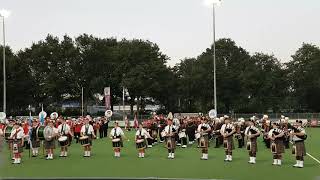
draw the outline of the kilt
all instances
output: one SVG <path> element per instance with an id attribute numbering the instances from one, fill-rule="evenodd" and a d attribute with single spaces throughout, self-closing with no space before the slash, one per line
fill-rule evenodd
<path id="1" fill-rule="evenodd" d="M 123 147 L 123 144 L 122 139 L 118 142 L 112 142 L 112 145 L 114 148 Z"/>
<path id="2" fill-rule="evenodd" d="M 136 143 L 136 147 L 137 149 L 141 149 L 146 148 L 146 142 L 144 141 L 140 143 Z"/>
<path id="3" fill-rule="evenodd" d="M 257 142 L 257 138 L 251 138 L 250 143 L 251 141 L 251 148 L 250 152 L 253 153 L 259 152 L 258 151 Z"/>
<path id="4" fill-rule="evenodd" d="M 40 140 L 34 140 L 32 139 L 31 141 L 33 149 L 34 148 L 39 148 L 40 146 Z"/>
<path id="5" fill-rule="evenodd" d="M 44 143 L 45 149 L 55 149 L 55 140 L 54 139 L 50 141 L 44 141 Z"/>
<path id="6" fill-rule="evenodd" d="M 16 143 L 17 145 L 17 147 L 18 153 L 22 153 L 23 152 L 23 148 L 22 141 L 20 140 L 14 140 L 13 142 L 13 146 L 12 146 L 13 148 Z"/>
<path id="7" fill-rule="evenodd" d="M 233 140 L 233 136 L 232 135 L 226 138 L 224 138 L 224 142 L 223 140 L 224 143 L 224 146 L 226 151 L 233 151 L 231 150 L 235 149 Z"/>
<path id="8" fill-rule="evenodd" d="M 281 154 L 285 152 L 285 149 L 283 139 L 274 139 L 276 140 L 272 142 L 275 143 L 276 147 L 276 154 Z"/>
<path id="9" fill-rule="evenodd" d="M 295 142 L 294 142 L 296 149 L 296 156 L 305 156 L 306 154 L 306 150 L 305 146 L 304 141 L 297 141 Z"/>
<path id="10" fill-rule="evenodd" d="M 28 141 L 26 140 L 25 139 L 23 146 L 25 149 L 30 149 L 30 145 Z"/>
<path id="11" fill-rule="evenodd" d="M 165 142 L 166 142 L 165 145 L 167 149 L 172 150 L 176 148 L 176 144 L 175 137 L 173 136 L 169 137 L 166 137 Z M 167 147 L 169 146 L 168 142 L 170 138 L 171 140 L 171 148 Z"/>
<path id="12" fill-rule="evenodd" d="M 208 135 L 204 135 L 203 137 L 200 137 L 200 142 L 199 140 L 200 144 L 200 147 L 203 148 L 208 148 L 209 144 L 209 139 Z"/>

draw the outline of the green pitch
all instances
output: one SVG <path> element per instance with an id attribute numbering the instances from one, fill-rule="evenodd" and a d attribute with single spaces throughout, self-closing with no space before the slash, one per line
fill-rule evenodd
<path id="1" fill-rule="evenodd" d="M 232 162 L 227 163 L 223 161 L 225 157 L 223 148 L 215 149 L 212 143 L 209 152 L 209 160 L 206 161 L 200 160 L 200 149 L 196 148 L 195 144 L 185 149 L 178 147 L 176 151 L 174 160 L 167 159 L 167 152 L 163 144 L 159 144 L 150 149 L 147 149 L 146 157 L 143 159 L 138 158 L 133 139 L 133 132 L 125 133 L 131 140 L 124 142 L 124 147 L 122 151 L 121 158 L 114 158 L 112 149 L 110 139 L 99 139 L 94 141 L 92 156 L 91 158 L 84 158 L 82 149 L 79 144 L 72 144 L 67 158 L 58 158 L 59 152 L 55 152 L 55 160 L 45 160 L 44 157 L 29 158 L 27 149 L 24 152 L 23 163 L 19 165 L 12 165 L 6 149 L 1 155 L 0 167 L 1 165 L 0 177 L 147 177 L 170 178 L 188 178 L 221 179 L 237 179 L 241 180 L 248 179 L 258 179 L 262 180 L 277 179 L 282 180 L 286 179 L 295 180 L 311 180 L 320 175 L 320 164 L 309 157 L 305 157 L 305 168 L 301 169 L 291 167 L 295 162 L 294 158 L 291 154 L 291 150 L 286 150 L 282 167 L 272 166 L 272 155 L 269 150 L 265 148 L 262 142 L 259 143 L 259 148 L 257 156 L 257 164 L 253 165 L 247 163 L 248 159 L 248 152 L 244 149 L 235 149 Z M 307 152 L 314 156 L 315 158 L 320 159 L 320 146 L 319 142 L 320 133 L 320 129 L 308 129 Z"/>

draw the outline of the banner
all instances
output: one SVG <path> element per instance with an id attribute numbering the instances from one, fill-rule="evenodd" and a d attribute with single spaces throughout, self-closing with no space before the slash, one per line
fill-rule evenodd
<path id="1" fill-rule="evenodd" d="M 105 87 L 104 89 L 105 103 L 106 110 L 111 110 L 111 92 L 110 87 Z"/>
<path id="2" fill-rule="evenodd" d="M 313 127 L 318 127 L 318 122 L 319 124 L 318 120 L 314 119 L 312 119 L 310 123 L 310 126 Z"/>

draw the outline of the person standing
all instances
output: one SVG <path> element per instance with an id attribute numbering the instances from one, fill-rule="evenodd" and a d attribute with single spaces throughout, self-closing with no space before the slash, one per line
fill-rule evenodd
<path id="1" fill-rule="evenodd" d="M 92 138 L 95 138 L 96 136 L 94 132 L 93 126 L 89 124 L 89 119 L 85 118 L 87 119 L 84 120 L 85 122 L 81 129 L 81 136 L 84 137 L 82 136 L 87 136 L 88 138 L 88 144 L 84 145 L 84 153 L 83 157 L 90 157 L 91 155 Z"/>
<path id="2" fill-rule="evenodd" d="M 277 165 L 281 166 L 282 162 L 282 153 L 284 153 L 284 134 L 283 130 L 279 128 L 279 123 L 277 122 L 273 122 L 272 125 L 272 129 L 269 131 L 268 136 L 271 141 L 271 151 L 273 154 L 273 160 L 274 160 L 272 165 Z"/>
<path id="3" fill-rule="evenodd" d="M 166 144 L 168 151 L 168 158 L 170 159 L 174 159 L 175 155 L 175 148 L 176 146 L 175 135 L 177 131 L 176 132 L 176 127 L 173 125 L 172 120 L 173 119 L 168 118 L 168 125 L 164 128 L 164 132 L 165 136 Z"/>
<path id="4" fill-rule="evenodd" d="M 255 125 L 255 123 L 253 119 L 250 119 L 248 122 L 248 127 L 246 128 L 244 133 L 247 140 L 247 151 L 248 149 L 250 159 L 248 163 L 253 164 L 257 163 L 256 162 L 256 154 L 258 150 L 257 147 L 257 139 L 260 135 L 260 131 Z"/>
<path id="5" fill-rule="evenodd" d="M 118 121 L 115 121 L 114 126 L 115 127 L 111 130 L 110 135 L 111 140 L 112 138 L 112 144 L 114 152 L 114 156 L 118 158 L 120 157 L 121 149 L 122 146 L 123 148 L 123 140 L 125 137 L 123 130 L 119 127 Z"/>
<path id="6" fill-rule="evenodd" d="M 50 121 L 47 121 L 46 129 L 47 127 L 50 131 L 51 133 L 46 139 L 45 137 L 44 144 L 45 148 L 47 152 L 47 156 L 46 160 L 51 160 L 53 159 L 54 149 L 55 149 L 56 137 L 58 136 L 58 132 L 59 133 L 57 128 L 55 128 L 54 123 L 52 120 L 48 120 Z"/>
<path id="7" fill-rule="evenodd" d="M 145 157 L 146 141 L 147 136 L 148 138 L 152 138 L 148 132 L 144 129 L 142 124 L 139 124 L 139 127 L 135 134 L 136 149 L 137 148 L 139 152 L 139 158 L 143 158 Z"/>
<path id="8" fill-rule="evenodd" d="M 292 167 L 303 168 L 304 166 L 304 157 L 306 154 L 306 150 L 304 141 L 306 140 L 307 136 L 305 129 L 302 126 L 302 121 L 297 120 L 295 124 L 294 125 L 293 130 L 291 130 L 290 135 L 291 136 L 294 143 L 293 148 L 293 154 L 295 155 L 296 159 L 296 164 Z"/>
<path id="9" fill-rule="evenodd" d="M 225 122 L 222 126 L 220 132 L 223 137 L 223 141 L 226 157 L 227 158 L 223 161 L 230 162 L 232 161 L 232 151 L 234 148 L 233 135 L 235 132 L 235 128 L 233 124 L 231 123 L 231 119 L 228 118 L 230 117 L 225 117 Z"/>
<path id="10" fill-rule="evenodd" d="M 202 124 L 198 125 L 197 132 L 198 133 L 200 134 L 199 143 L 199 145 L 202 150 L 202 155 L 201 159 L 204 160 L 208 160 L 208 149 L 209 139 L 208 134 L 211 130 L 211 128 L 209 124 L 207 123 L 207 119 L 204 118 L 206 117 L 202 117 L 201 119 L 201 123 Z"/>
<path id="11" fill-rule="evenodd" d="M 38 123 L 37 119 L 35 119 L 32 121 L 31 134 L 31 138 L 30 138 L 32 150 L 32 157 L 34 157 L 38 156 L 39 150 L 38 152 L 40 145 L 40 141 L 37 136 L 37 132 L 39 125 L 39 121 Z"/>
<path id="12" fill-rule="evenodd" d="M 77 121 L 76 119 L 74 130 L 74 134 L 76 142 L 77 144 L 79 142 L 80 134 L 82 126 L 82 122 L 80 122 L 79 118 Z"/>
<path id="13" fill-rule="evenodd" d="M 21 163 L 21 159 L 23 150 L 24 136 L 24 131 L 22 127 L 21 126 L 20 122 L 16 122 L 18 123 L 15 123 L 14 128 L 10 135 L 10 137 L 13 141 L 12 152 L 14 155 L 14 159 L 13 164 L 19 164 Z"/>
<path id="14" fill-rule="evenodd" d="M 61 123 L 58 127 L 58 131 L 61 139 L 59 142 L 61 147 L 61 150 L 60 157 L 67 157 L 68 151 L 69 140 L 68 136 L 72 136 L 70 129 L 70 126 L 67 124 L 65 119 L 61 118 Z M 64 136 L 65 137 L 67 138 L 65 140 Z M 63 138 L 61 138 L 62 136 Z"/>
<path id="15" fill-rule="evenodd" d="M 104 133 L 104 137 L 107 137 L 108 135 L 108 129 L 109 125 L 108 127 L 110 120 L 107 118 L 103 118 L 104 125 L 103 128 Z"/>

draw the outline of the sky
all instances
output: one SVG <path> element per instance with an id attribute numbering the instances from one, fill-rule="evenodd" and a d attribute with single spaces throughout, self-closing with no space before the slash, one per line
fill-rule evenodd
<path id="1" fill-rule="evenodd" d="M 66 34 L 72 37 L 85 33 L 100 37 L 110 37 L 131 39 L 135 38 L 149 40 L 157 44 L 163 53 L 170 57 L 168 65 L 173 66 L 182 59 L 190 57 L 196 57 L 212 44 L 213 38 L 212 34 L 213 24 L 212 8 L 205 6 L 203 0 L 26 0 L 0 0 L 0 9 L 6 9 L 11 11 L 11 16 L 6 19 L 6 42 L 15 51 L 29 47 L 32 43 L 44 39 L 48 33 L 60 37 Z M 304 42 L 320 46 L 320 0 L 223 0 L 222 4 L 216 8 L 216 38 L 231 38 L 239 45 L 251 53 L 260 52 L 274 55 L 282 62 L 289 62 L 292 56 Z"/>

